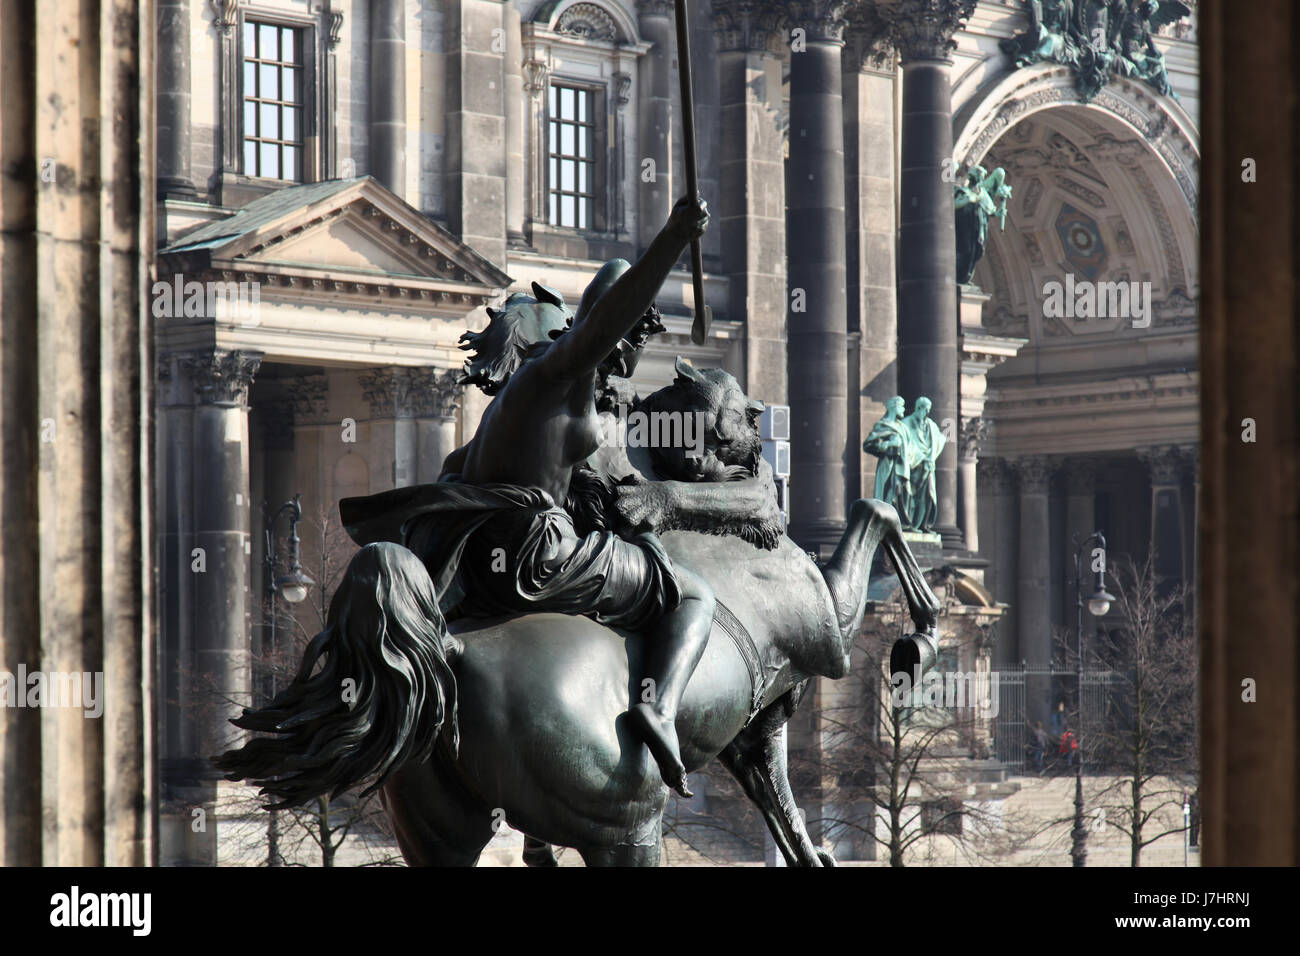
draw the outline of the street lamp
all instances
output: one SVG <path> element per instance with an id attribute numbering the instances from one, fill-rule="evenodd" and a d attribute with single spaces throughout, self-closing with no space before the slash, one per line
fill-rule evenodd
<path id="1" fill-rule="evenodd" d="M 267 587 L 270 609 L 269 637 L 266 645 L 268 670 L 267 699 L 273 699 L 277 691 L 275 672 L 277 653 L 276 631 L 277 627 L 277 597 L 281 597 L 291 605 L 300 603 L 306 598 L 308 591 L 315 583 L 303 570 L 300 563 L 300 541 L 296 528 L 302 517 L 300 494 L 295 494 L 291 500 L 284 503 L 265 523 L 265 563 L 267 570 Z M 280 569 L 280 560 L 277 551 L 274 529 L 281 516 L 286 514 L 289 518 L 288 554 L 285 574 L 276 574 Z M 273 867 L 281 866 L 283 861 L 278 848 L 278 821 L 276 812 L 271 810 L 268 822 L 268 848 L 267 865 Z"/>
<path id="2" fill-rule="evenodd" d="M 1093 591 L 1086 600 L 1087 609 L 1095 617 L 1103 617 L 1108 611 L 1115 598 L 1105 590 L 1104 582 L 1106 541 L 1102 532 L 1096 531 L 1081 542 L 1074 536 L 1076 548 L 1074 557 L 1076 593 L 1077 683 L 1078 714 L 1074 736 L 1076 773 L 1075 810 L 1071 855 L 1074 867 L 1086 866 L 1086 830 L 1084 822 L 1083 781 L 1083 747 L 1080 740 L 1083 709 L 1083 661 L 1082 646 L 1084 598 L 1083 593 L 1083 570 L 1082 553 L 1095 541 L 1101 558 L 1092 565 L 1095 576 Z"/>

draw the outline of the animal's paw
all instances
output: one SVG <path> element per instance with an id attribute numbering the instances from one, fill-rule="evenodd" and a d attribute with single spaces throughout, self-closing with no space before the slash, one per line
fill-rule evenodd
<path id="1" fill-rule="evenodd" d="M 621 523 L 631 531 L 658 531 L 664 526 L 669 507 L 669 499 L 662 483 L 645 481 L 633 484 L 621 484 L 615 487 L 614 507 Z"/>

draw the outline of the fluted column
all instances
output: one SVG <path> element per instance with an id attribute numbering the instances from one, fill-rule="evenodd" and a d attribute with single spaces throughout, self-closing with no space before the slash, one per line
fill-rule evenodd
<path id="1" fill-rule="evenodd" d="M 980 447 L 987 434 L 988 424 L 983 418 L 972 418 L 963 420 L 959 436 L 959 483 L 960 495 L 958 513 L 958 521 L 967 547 L 971 552 L 979 551 L 977 465 Z"/>
<path id="2" fill-rule="evenodd" d="M 1016 610 L 1020 657 L 1033 668 L 1047 668 L 1052 659 L 1052 634 L 1050 574 L 1051 556 L 1049 493 L 1054 466 L 1046 456 L 1032 456 L 1015 460 L 1019 489 L 1019 513 Z M 1034 721 L 1043 720 L 1046 726 L 1050 705 L 1050 683 L 1045 676 L 1033 676 L 1026 682 L 1026 716 L 1032 726 Z"/>
<path id="3" fill-rule="evenodd" d="M 786 302 L 785 182 L 781 114 L 783 109 L 780 19 L 781 5 L 763 0 L 717 0 L 712 7 L 717 38 L 721 128 L 721 184 L 718 207 L 712 211 L 714 225 L 721 237 L 721 266 L 729 280 L 729 308 L 746 323 L 744 380 L 747 394 L 770 403 L 784 403 L 787 397 L 785 320 Z"/>
<path id="4" fill-rule="evenodd" d="M 0 434 L 0 670 L 72 678 L 83 695 L 87 676 L 99 705 L 16 707 L 12 697 L 0 709 L 0 866 L 128 866 L 149 864 L 155 850 L 153 753 L 154 661 L 153 529 L 148 488 L 153 468 L 146 431 L 154 391 L 146 364 L 154 320 L 144 297 L 152 267 L 151 219 L 156 187 L 154 45 L 159 23 L 153 5 L 132 0 L 1 0 L 0 5 Z"/>
<path id="5" fill-rule="evenodd" d="M 903 64 L 901 139 L 898 330 L 898 388 L 910 406 L 922 394 L 932 399 L 932 415 L 938 422 L 959 420 L 959 378 L 958 325 L 953 188 L 943 177 L 943 162 L 952 158 L 951 64 L 952 35 L 975 8 L 975 0 L 900 0 L 893 6 L 880 8 Z M 964 546 L 957 525 L 957 447 L 950 441 L 936 462 L 937 529 L 943 536 L 945 549 Z"/>
<path id="6" fill-rule="evenodd" d="M 847 307 L 841 55 L 845 2 L 804 2 L 789 4 L 787 27 L 804 31 L 803 48 L 791 52 L 789 157 L 786 169 L 787 247 L 789 297 L 787 367 L 791 428 L 791 536 L 808 550 L 830 552 L 842 534 L 846 512 L 848 464 L 847 419 Z"/>

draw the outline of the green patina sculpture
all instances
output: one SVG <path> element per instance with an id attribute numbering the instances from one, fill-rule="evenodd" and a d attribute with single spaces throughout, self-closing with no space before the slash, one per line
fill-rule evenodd
<path id="1" fill-rule="evenodd" d="M 911 490 L 908 445 L 908 430 L 904 423 L 905 403 L 900 395 L 887 400 L 885 416 L 876 422 L 863 444 L 864 450 L 878 458 L 874 486 L 874 497 L 892 504 L 906 523 L 910 514 L 912 489 Z"/>
<path id="2" fill-rule="evenodd" d="M 1047 60 L 1074 68 L 1077 88 L 1085 102 L 1095 97 L 1115 73 L 1144 81 L 1163 95 L 1176 96 L 1171 89 L 1164 59 L 1152 37 L 1160 28 L 1190 15 L 1190 7 L 1178 0 L 1023 0 L 1031 26 L 1025 32 L 1001 41 L 1001 48 L 1019 68 Z"/>
<path id="3" fill-rule="evenodd" d="M 936 463 L 946 443 L 946 439 L 938 424 L 929 417 L 932 404 L 929 398 L 922 396 L 917 399 L 913 412 L 903 422 L 907 435 L 908 467 L 912 492 L 907 522 L 914 530 L 933 532 L 938 510 L 935 470 Z"/>
<path id="4" fill-rule="evenodd" d="M 875 497 L 893 504 L 907 530 L 933 531 L 938 510 L 935 465 L 947 441 L 939 425 L 928 417 L 933 404 L 926 396 L 919 397 L 911 414 L 904 417 L 904 399 L 896 395 L 887 402 L 885 416 L 874 425 L 863 445 L 864 450 L 878 458 L 875 485 Z"/>
<path id="5" fill-rule="evenodd" d="M 988 222 L 991 217 L 998 218 L 1004 230 L 1012 187 L 1006 183 L 1006 172 L 1000 167 L 987 174 L 982 166 L 976 165 L 969 170 L 965 181 L 956 185 L 954 200 L 957 254 L 956 259 L 956 273 L 958 284 L 965 285 L 970 283 L 976 266 L 983 255 L 987 244 Z"/>

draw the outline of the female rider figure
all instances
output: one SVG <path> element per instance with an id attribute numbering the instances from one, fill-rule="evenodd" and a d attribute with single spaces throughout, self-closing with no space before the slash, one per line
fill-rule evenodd
<path id="1" fill-rule="evenodd" d="M 600 421 L 595 404 L 597 371 L 652 306 L 658 290 L 689 241 L 702 235 L 708 221 L 707 206 L 699 198 L 679 200 L 667 223 L 644 254 L 587 309 L 580 309 L 570 329 L 518 366 L 486 409 L 473 440 L 463 450 L 459 479 L 466 485 L 537 494 L 526 506 L 498 509 L 469 535 L 458 564 L 465 595 L 481 608 L 525 612 L 549 610 L 593 614 L 598 621 L 645 633 L 650 702 L 636 701 L 628 712 L 633 726 L 652 751 L 666 784 L 689 796 L 674 723 L 679 702 L 707 642 L 715 610 L 713 592 L 703 579 L 679 563 L 674 566 L 653 533 L 627 540 L 607 531 L 578 536 L 564 507 L 574 472 L 600 445 Z M 503 574 L 502 558 L 511 565 Z"/>

